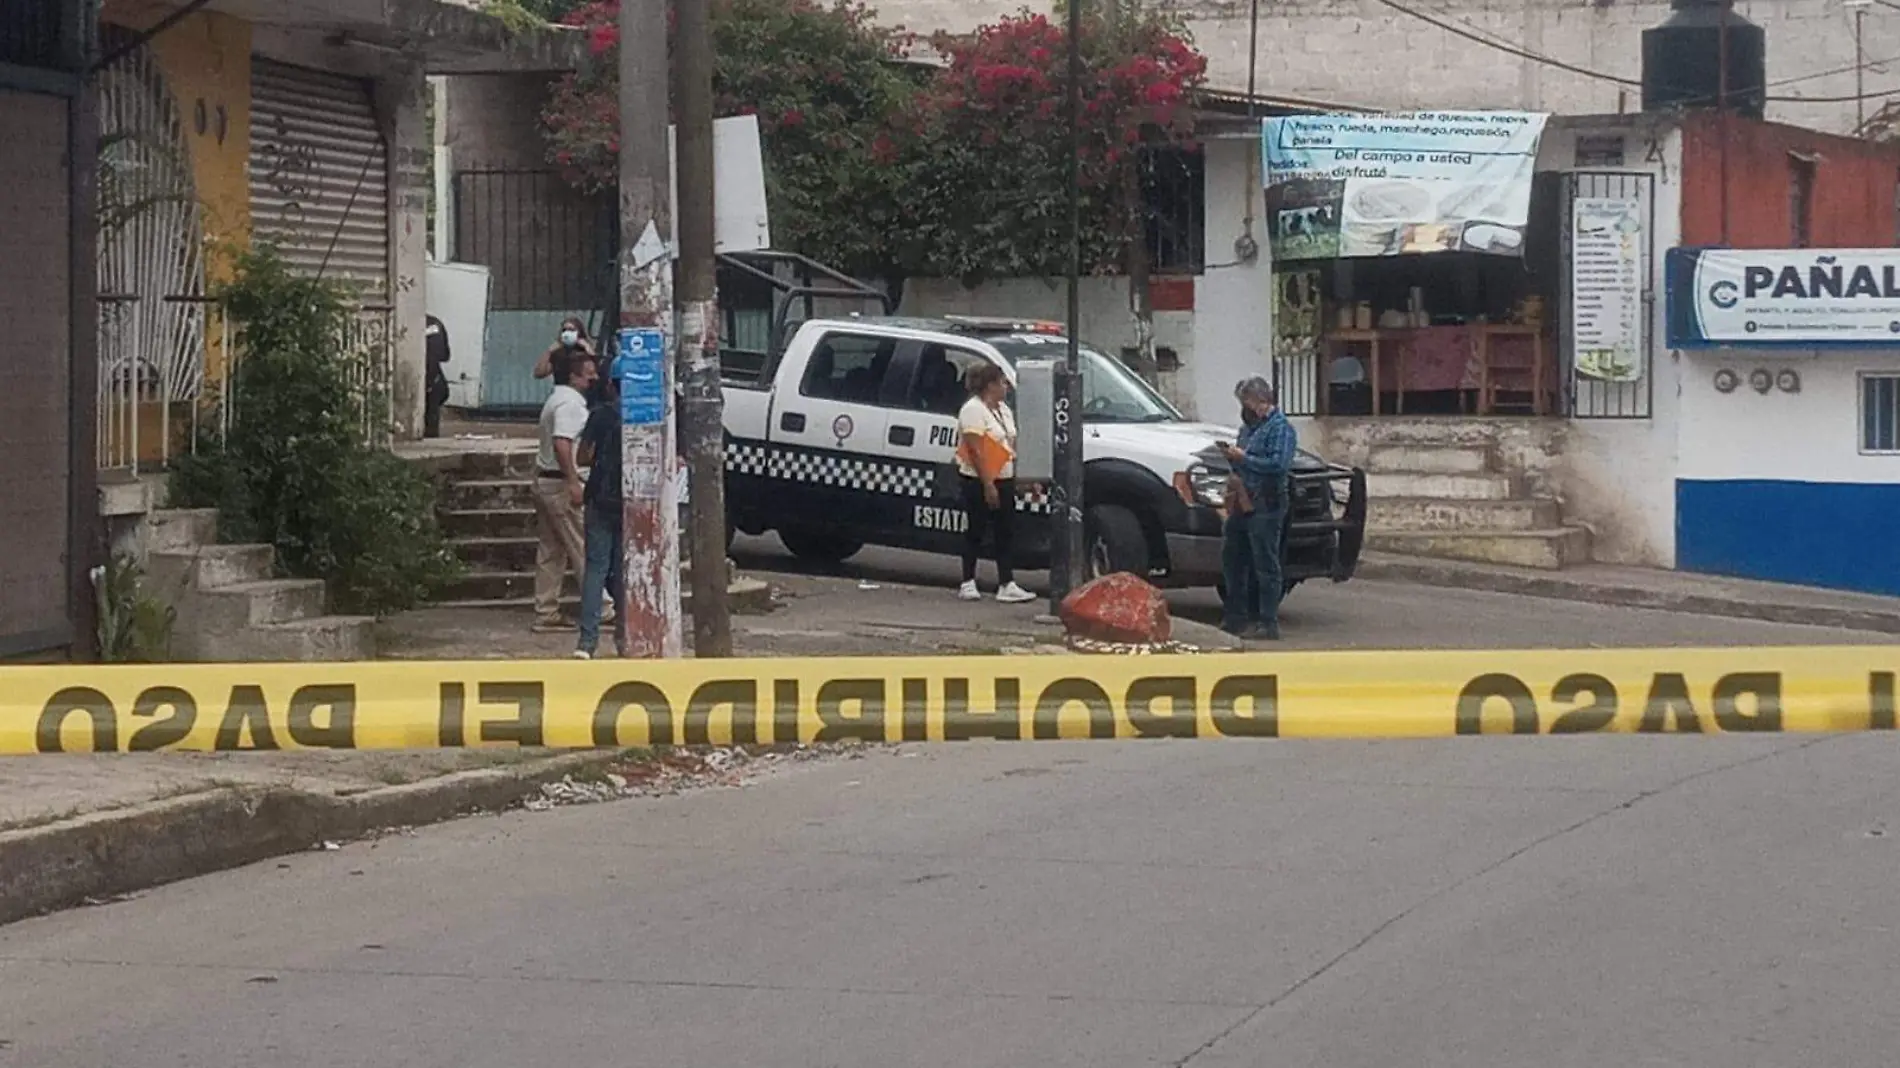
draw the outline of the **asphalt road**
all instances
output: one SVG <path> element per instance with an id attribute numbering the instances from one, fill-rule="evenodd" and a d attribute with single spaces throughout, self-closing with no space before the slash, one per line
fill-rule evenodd
<path id="1" fill-rule="evenodd" d="M 1393 742 L 1157 742 L 911 747 L 798 768 L 752 787 L 472 820 L 193 880 L 127 900 L 0 928 L 0 1068 L 628 1065 L 946 1068 L 1649 1066 L 1885 1068 L 1900 1045 L 1890 988 L 1900 944 L 1890 906 L 1900 862 L 1900 738 L 1574 737 Z M 1410 621 L 1414 644 L 1569 644 L 1611 639 L 1773 642 L 1841 640 L 1827 631 L 1353 583 L 1310 600 L 1305 623 L 1393 635 Z"/>
<path id="2" fill-rule="evenodd" d="M 1571 648 L 1762 644 L 1876 644 L 1892 642 L 1891 637 L 1875 633 L 1702 616 L 1396 583 L 1355 580 L 1346 583 L 1306 582 L 1294 590 L 1282 605 L 1283 648 Z M 796 560 L 771 536 L 737 538 L 732 557 L 747 573 L 845 574 L 882 583 L 912 583 L 940 587 L 951 597 L 961 574 L 955 558 L 878 547 L 868 548 L 836 568 L 813 568 Z M 1220 601 L 1211 589 L 1168 591 L 1171 610 L 1178 616 L 1213 625 L 1220 623 Z M 1031 572 L 1019 576 L 1026 588 L 1046 595 L 1047 574 Z M 994 575 L 986 562 L 978 572 L 988 591 Z"/>

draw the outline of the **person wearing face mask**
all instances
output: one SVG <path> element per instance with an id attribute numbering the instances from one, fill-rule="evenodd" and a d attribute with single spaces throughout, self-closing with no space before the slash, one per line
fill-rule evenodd
<path id="1" fill-rule="evenodd" d="M 557 356 L 563 356 L 569 360 L 584 358 L 595 364 L 597 375 L 585 398 L 591 409 L 604 401 L 604 379 L 607 369 L 602 366 L 592 340 L 588 335 L 584 325 L 578 318 L 570 317 L 562 321 L 556 342 L 543 353 L 533 369 L 533 378 L 546 379 L 552 374 Z"/>

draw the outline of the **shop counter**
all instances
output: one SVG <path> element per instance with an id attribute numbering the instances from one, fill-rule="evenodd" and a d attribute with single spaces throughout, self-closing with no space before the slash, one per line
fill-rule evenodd
<path id="1" fill-rule="evenodd" d="M 1321 349 L 1319 376 L 1320 414 L 1327 414 L 1333 360 L 1356 349 L 1365 349 L 1374 415 L 1384 414 L 1382 395 L 1389 387 L 1395 396 L 1395 414 L 1403 414 L 1406 392 L 1458 391 L 1476 400 L 1477 414 L 1495 414 L 1500 393 L 1529 393 L 1531 414 L 1547 414 L 1544 327 L 1513 324 L 1468 324 L 1458 325 L 1361 330 L 1340 328 L 1326 333 Z"/>

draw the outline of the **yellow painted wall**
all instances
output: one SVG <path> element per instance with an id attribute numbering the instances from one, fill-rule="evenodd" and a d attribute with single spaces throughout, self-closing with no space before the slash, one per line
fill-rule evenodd
<path id="1" fill-rule="evenodd" d="M 174 98 L 184 126 L 195 187 L 201 204 L 205 232 L 207 283 L 213 287 L 230 277 L 235 251 L 248 245 L 250 233 L 248 170 L 251 85 L 251 24 L 219 13 L 198 12 L 158 35 L 149 46 Z M 106 0 L 101 20 L 132 30 L 148 29 L 167 14 L 171 7 L 134 0 Z M 140 411 L 141 460 L 158 460 L 162 421 L 158 404 L 147 404 Z M 224 360 L 216 317 L 207 324 L 207 368 L 212 381 L 219 381 Z M 189 405 L 173 405 L 171 420 L 176 455 L 182 427 L 189 427 Z"/>

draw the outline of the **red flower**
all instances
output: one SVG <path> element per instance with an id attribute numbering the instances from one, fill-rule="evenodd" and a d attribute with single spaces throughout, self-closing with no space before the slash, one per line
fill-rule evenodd
<path id="1" fill-rule="evenodd" d="M 787 128 L 795 128 L 801 126 L 805 121 L 805 116 L 798 108 L 789 108 L 780 116 L 780 126 Z"/>
<path id="2" fill-rule="evenodd" d="M 1156 82 L 1147 86 L 1143 94 L 1144 101 L 1150 105 L 1159 105 L 1171 103 L 1180 98 L 1181 92 L 1180 87 L 1170 82 Z"/>

